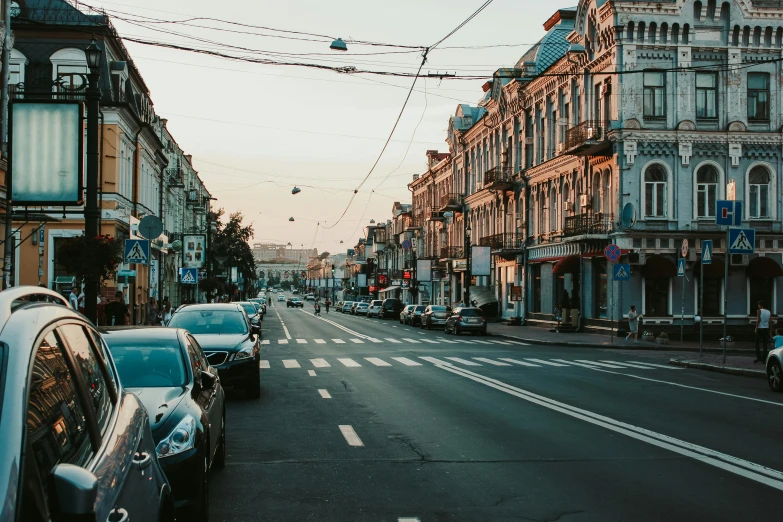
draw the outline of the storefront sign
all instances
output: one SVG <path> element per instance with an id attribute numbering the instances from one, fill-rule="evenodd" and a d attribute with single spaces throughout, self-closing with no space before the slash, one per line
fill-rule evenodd
<path id="1" fill-rule="evenodd" d="M 466 259 L 462 259 L 460 260 L 453 260 L 452 263 L 453 269 L 456 271 L 463 271 L 467 270 L 467 261 Z"/>
<path id="2" fill-rule="evenodd" d="M 403 279 L 405 280 L 409 280 L 412 278 L 412 274 L 411 271 L 404 271 L 403 274 Z"/>

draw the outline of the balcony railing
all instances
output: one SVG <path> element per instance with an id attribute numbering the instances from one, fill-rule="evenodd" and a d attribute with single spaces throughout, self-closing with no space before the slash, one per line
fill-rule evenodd
<path id="1" fill-rule="evenodd" d="M 184 170 L 181 168 L 170 168 L 166 170 L 167 176 L 167 182 L 169 186 L 174 187 L 185 187 L 184 176 Z"/>
<path id="2" fill-rule="evenodd" d="M 438 207 L 431 207 L 429 214 L 429 220 L 434 221 L 443 221 L 445 217 L 444 216 L 444 211 L 440 210 L 440 208 Z"/>
<path id="3" fill-rule="evenodd" d="M 497 166 L 486 171 L 484 178 L 484 187 L 488 188 L 499 185 L 510 184 L 513 182 L 513 168 L 509 167 L 498 167 Z"/>
<path id="4" fill-rule="evenodd" d="M 565 152 L 572 155 L 584 156 L 595 155 L 609 145 L 607 137 L 609 129 L 608 122 L 600 120 L 587 120 L 566 130 L 565 145 Z"/>
<path id="5" fill-rule="evenodd" d="M 521 250 L 523 241 L 516 233 L 500 233 L 480 238 L 479 243 L 480 246 L 489 246 L 493 251 L 498 250 Z"/>
<path id="6" fill-rule="evenodd" d="M 613 225 L 614 219 L 613 214 L 603 213 L 594 213 L 591 212 L 572 216 L 565 217 L 564 236 L 571 236 L 591 234 L 607 234 L 613 230 Z"/>
<path id="7" fill-rule="evenodd" d="M 458 193 L 448 193 L 441 196 L 440 203 L 440 210 L 445 211 L 451 210 L 454 211 L 458 211 L 462 209 L 462 195 Z"/>
<path id="8" fill-rule="evenodd" d="M 446 246 L 441 248 L 440 257 L 442 259 L 460 259 L 464 258 L 464 248 L 461 246 Z"/>

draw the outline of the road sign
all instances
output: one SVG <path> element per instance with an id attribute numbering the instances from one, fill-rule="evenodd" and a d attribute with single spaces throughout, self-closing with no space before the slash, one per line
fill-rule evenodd
<path id="1" fill-rule="evenodd" d="M 402 243 L 402 244 L 403 249 L 407 249 L 406 250 L 411 248 L 411 241 L 409 240 L 404 240 Z"/>
<path id="2" fill-rule="evenodd" d="M 198 283 L 198 268 L 180 268 L 181 284 L 192 284 L 194 285 Z"/>
<path id="3" fill-rule="evenodd" d="M 677 274 L 680 278 L 685 276 L 686 266 L 686 259 L 682 258 L 680 258 L 679 260 L 678 258 L 677 270 Z"/>
<path id="4" fill-rule="evenodd" d="M 702 250 L 701 251 L 701 264 L 712 264 L 712 257 L 713 245 L 712 240 L 702 240 L 701 243 Z"/>
<path id="5" fill-rule="evenodd" d="M 613 264 L 613 276 L 615 281 L 630 281 L 630 264 Z"/>
<path id="6" fill-rule="evenodd" d="M 689 244 L 687 239 L 683 239 L 681 246 L 681 254 L 683 258 L 687 257 Z"/>
<path id="7" fill-rule="evenodd" d="M 611 262 L 615 262 L 619 260 L 621 256 L 621 251 L 618 245 L 614 244 L 609 244 L 605 249 L 605 257 Z"/>
<path id="8" fill-rule="evenodd" d="M 126 239 L 124 246 L 124 263 L 148 264 L 149 260 L 149 240 L 131 239 Z"/>
<path id="9" fill-rule="evenodd" d="M 410 280 L 402 280 L 401 283 L 401 288 L 409 288 L 410 286 Z"/>
<path id="10" fill-rule="evenodd" d="M 742 201 L 724 200 L 718 200 L 716 203 L 716 224 L 726 226 L 741 226 L 742 216 Z"/>
<path id="11" fill-rule="evenodd" d="M 139 231 L 144 238 L 151 240 L 157 239 L 163 231 L 163 225 L 160 219 L 157 216 L 149 215 L 141 219 L 139 226 Z"/>
<path id="12" fill-rule="evenodd" d="M 729 230 L 729 252 L 733 254 L 753 254 L 755 247 L 755 230 L 752 229 L 733 228 Z"/>

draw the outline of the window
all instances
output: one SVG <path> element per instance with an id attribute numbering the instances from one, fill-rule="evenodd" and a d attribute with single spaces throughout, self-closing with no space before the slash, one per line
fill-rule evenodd
<path id="1" fill-rule="evenodd" d="M 665 115 L 665 77 L 663 72 L 651 71 L 645 71 L 643 79 L 644 83 L 643 104 L 644 102 L 643 117 L 663 118 Z"/>
<path id="2" fill-rule="evenodd" d="M 651 317 L 664 317 L 668 315 L 669 288 L 670 278 L 657 278 L 649 277 L 645 279 L 645 304 L 644 315 Z"/>
<path id="3" fill-rule="evenodd" d="M 704 281 L 703 308 L 702 316 L 707 317 L 718 317 L 722 315 L 721 306 L 723 302 L 722 295 L 722 278 L 709 278 L 705 276 Z"/>
<path id="4" fill-rule="evenodd" d="M 768 170 L 762 166 L 755 166 L 750 172 L 748 176 L 749 190 L 749 210 L 751 218 L 766 218 L 770 217 L 769 210 L 769 193 L 770 175 Z"/>
<path id="5" fill-rule="evenodd" d="M 719 178 L 717 169 L 711 165 L 706 165 L 699 168 L 696 175 L 696 182 L 697 192 L 696 197 L 697 217 L 702 218 L 715 217 L 718 181 Z"/>
<path id="6" fill-rule="evenodd" d="M 749 289 L 749 306 L 748 315 L 755 317 L 757 303 L 764 300 L 769 308 L 773 302 L 773 295 L 775 292 L 775 278 L 754 277 L 752 274 L 748 279 Z"/>
<path id="7" fill-rule="evenodd" d="M 654 164 L 646 168 L 645 173 L 645 217 L 665 217 L 666 211 L 667 174 L 665 168 L 659 164 Z"/>
<path id="8" fill-rule="evenodd" d="M 765 121 L 769 120 L 769 75 L 766 73 L 748 73 L 748 90 L 747 94 L 748 114 L 748 120 Z"/>
<path id="9" fill-rule="evenodd" d="M 696 73 L 696 118 L 717 118 L 717 75 L 714 73 L 708 73 Z"/>

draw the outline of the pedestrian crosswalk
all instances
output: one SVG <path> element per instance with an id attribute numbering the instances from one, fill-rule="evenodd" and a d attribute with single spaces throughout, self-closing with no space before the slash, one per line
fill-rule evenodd
<path id="1" fill-rule="evenodd" d="M 320 338 L 299 338 L 263 339 L 259 344 L 267 346 L 278 345 L 341 344 L 367 344 L 378 343 L 401 344 L 447 344 L 454 345 L 458 344 L 475 345 L 485 345 L 489 346 L 494 345 L 510 346 L 517 345 L 528 346 L 530 343 L 505 339 L 504 340 L 463 338 L 447 338 L 443 337 L 433 338 L 422 337 L 417 339 L 412 337 L 398 338 L 349 337 L 345 338 L 334 338 L 330 339 Z"/>
<path id="2" fill-rule="evenodd" d="M 500 358 L 461 356 L 412 356 L 408 357 L 354 357 L 316 358 L 301 360 L 297 359 L 261 360 L 259 365 L 261 369 L 268 370 L 282 367 L 284 369 L 297 369 L 305 367 L 322 368 L 340 367 L 349 368 L 374 367 L 420 367 L 425 366 L 421 361 L 435 365 L 478 367 L 484 366 L 512 368 L 545 368 L 550 370 L 568 368 L 584 368 L 602 370 L 662 370 L 681 371 L 685 368 L 641 361 L 594 360 L 584 359 L 573 360 L 563 359 L 520 358 Z"/>

